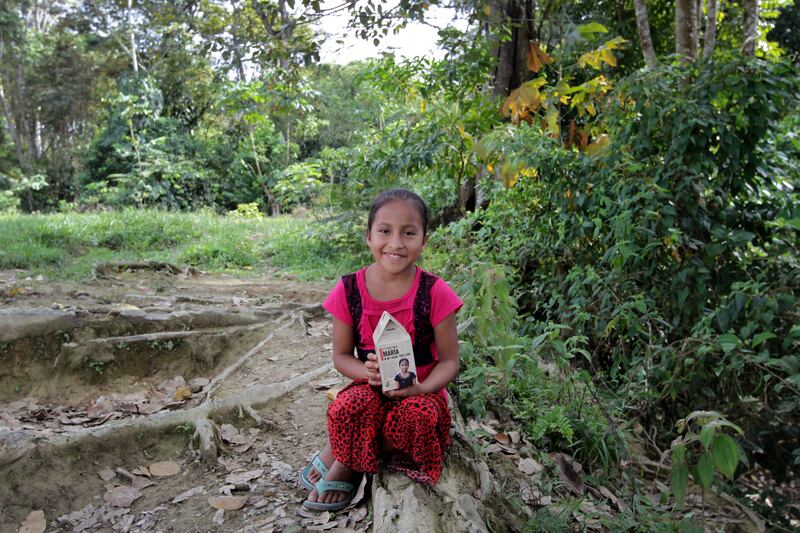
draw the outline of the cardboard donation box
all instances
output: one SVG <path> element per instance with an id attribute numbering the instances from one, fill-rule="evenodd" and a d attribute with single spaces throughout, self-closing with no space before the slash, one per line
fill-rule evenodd
<path id="1" fill-rule="evenodd" d="M 373 339 L 380 366 L 383 391 L 395 390 L 407 387 L 417 383 L 416 368 L 410 334 L 404 328 L 390 313 L 384 312 L 373 334 Z"/>

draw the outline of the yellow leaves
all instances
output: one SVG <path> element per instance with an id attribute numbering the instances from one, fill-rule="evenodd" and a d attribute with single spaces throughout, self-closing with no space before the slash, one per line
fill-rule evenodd
<path id="1" fill-rule="evenodd" d="M 560 118 L 558 110 L 553 106 L 549 106 L 545 117 L 548 131 L 550 131 L 553 135 L 558 136 L 560 133 L 559 118 Z"/>
<path id="2" fill-rule="evenodd" d="M 501 112 L 505 117 L 510 117 L 513 123 L 517 125 L 522 121 L 531 122 L 533 113 L 541 106 L 542 99 L 539 87 L 543 86 L 547 81 L 543 78 L 538 78 L 525 83 L 516 89 L 505 99 L 501 108 Z"/>
<path id="3" fill-rule="evenodd" d="M 487 17 L 491 16 L 492 12 L 492 10 L 491 5 L 488 4 L 484 6 L 483 11 L 484 15 Z"/>
<path id="4" fill-rule="evenodd" d="M 608 41 L 596 49 L 585 53 L 578 59 L 578 66 L 583 69 L 587 64 L 596 70 L 600 70 L 604 62 L 612 67 L 617 67 L 617 62 L 616 58 L 612 52 L 620 48 L 629 41 L 621 37 L 616 37 Z"/>
<path id="5" fill-rule="evenodd" d="M 499 172 L 496 174 L 500 179 L 506 188 L 512 188 L 518 183 L 521 178 L 534 178 L 538 177 L 538 173 L 537 169 L 530 167 L 523 167 L 520 163 L 508 162 L 501 162 L 499 168 Z M 494 164 L 488 164 L 486 168 L 490 172 L 494 172 L 495 168 Z"/>
<path id="6" fill-rule="evenodd" d="M 424 99 L 421 99 L 420 102 L 420 112 L 421 114 L 425 114 L 426 110 L 426 103 Z"/>
<path id="7" fill-rule="evenodd" d="M 551 56 L 541 50 L 538 41 L 532 40 L 529 43 L 527 59 L 527 66 L 530 71 L 537 73 L 539 72 L 544 64 L 550 64 L 554 61 Z"/>

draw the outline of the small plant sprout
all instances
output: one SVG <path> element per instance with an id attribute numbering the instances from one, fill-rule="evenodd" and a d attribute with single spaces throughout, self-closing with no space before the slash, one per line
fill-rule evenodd
<path id="1" fill-rule="evenodd" d="M 723 414 L 715 411 L 695 411 L 675 424 L 680 435 L 672 442 L 671 449 L 672 466 L 671 471 L 671 486 L 678 508 L 684 505 L 690 470 L 696 482 L 701 486 L 703 498 L 713 482 L 715 470 L 731 481 L 739 462 L 748 465 L 746 455 L 734 436 L 744 434 L 741 428 L 727 420 Z"/>

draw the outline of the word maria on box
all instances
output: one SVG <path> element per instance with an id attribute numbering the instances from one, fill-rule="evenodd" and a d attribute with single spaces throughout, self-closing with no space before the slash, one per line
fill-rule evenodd
<path id="1" fill-rule="evenodd" d="M 395 390 L 405 388 L 417 383 L 416 368 L 410 334 L 406 330 L 390 313 L 384 311 L 373 335 L 373 339 L 380 366 L 380 371 L 383 391 Z"/>

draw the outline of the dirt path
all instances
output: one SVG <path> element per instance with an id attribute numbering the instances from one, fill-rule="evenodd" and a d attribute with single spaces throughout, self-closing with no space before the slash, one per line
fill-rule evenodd
<path id="1" fill-rule="evenodd" d="M 327 390 L 341 384 L 337 373 L 323 368 L 330 360 L 330 325 L 317 306 L 329 288 L 316 284 L 137 271 L 116 273 L 86 284 L 63 283 L 18 279 L 13 271 L 0 273 L 0 436 L 39 439 L 36 450 L 1 466 L 0 531 L 15 531 L 32 511 L 43 510 L 47 531 L 284 531 L 333 527 L 368 528 L 366 505 L 338 515 L 305 513 L 300 506 L 306 492 L 297 485 L 297 472 L 323 444 Z M 212 387 L 214 398 L 236 397 L 265 384 L 282 383 L 319 368 L 322 374 L 296 389 L 254 409 L 259 424 L 244 410 L 231 409 L 215 418 L 223 451 L 214 464 L 205 464 L 190 441 L 194 428 L 182 426 L 150 431 L 112 433 L 108 438 L 81 440 L 78 444 L 55 447 L 42 442 L 163 412 L 188 410 L 201 404 Z M 225 504 L 242 505 L 241 509 L 220 511 L 208 503 L 211 497 L 233 495 Z M 234 369 L 229 367 L 250 351 L 251 356 Z M 226 367 L 230 371 L 224 380 L 214 381 Z"/>

